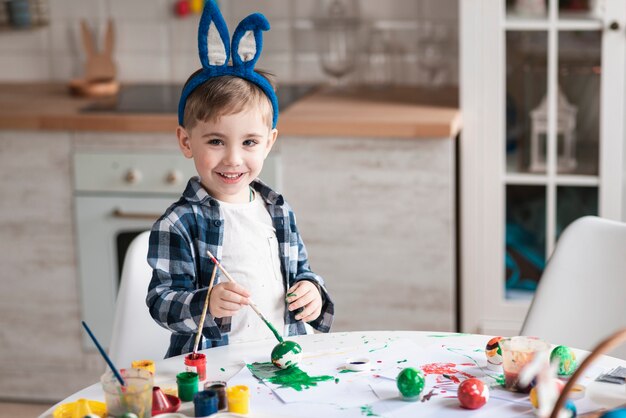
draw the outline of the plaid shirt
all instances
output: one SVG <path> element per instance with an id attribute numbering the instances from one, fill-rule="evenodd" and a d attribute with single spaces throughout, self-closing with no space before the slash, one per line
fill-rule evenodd
<path id="1" fill-rule="evenodd" d="M 148 262 L 153 269 L 153 273 L 146 300 L 151 316 L 162 326 L 172 332 L 167 357 L 191 352 L 207 292 L 213 265 L 207 254 L 207 248 L 220 261 L 224 236 L 224 221 L 218 201 L 211 197 L 202 186 L 197 176 L 189 180 L 182 197 L 167 210 L 153 225 L 149 239 Z M 320 316 L 309 324 L 320 332 L 329 332 L 334 314 L 334 306 L 324 286 L 323 279 L 310 270 L 306 249 L 297 228 L 295 215 L 283 198 L 259 180 L 255 180 L 251 185 L 265 201 L 276 231 L 285 290 L 301 280 L 308 280 L 316 284 L 322 295 L 322 310 Z M 204 337 L 199 349 L 228 344 L 228 336 L 231 326 L 231 317 L 215 318 L 207 313 L 202 333 Z M 288 335 L 306 334 L 304 323 L 295 319 L 295 313 L 288 311 L 285 302 L 285 324 L 288 329 Z M 215 283 L 225 280 L 218 268 Z"/>

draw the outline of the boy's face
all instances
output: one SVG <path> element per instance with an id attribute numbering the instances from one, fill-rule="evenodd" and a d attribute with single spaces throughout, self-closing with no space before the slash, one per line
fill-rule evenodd
<path id="1" fill-rule="evenodd" d="M 223 202 L 236 203 L 248 202 L 250 194 L 248 186 L 259 174 L 262 168 L 264 160 L 270 151 L 277 137 L 277 130 L 269 127 L 263 120 L 262 113 L 257 108 L 245 109 L 239 113 L 219 116 L 215 121 L 204 122 L 200 121 L 189 131 L 179 126 L 177 132 L 180 147 L 185 157 L 194 159 L 194 163 L 202 184 L 213 197 Z"/>

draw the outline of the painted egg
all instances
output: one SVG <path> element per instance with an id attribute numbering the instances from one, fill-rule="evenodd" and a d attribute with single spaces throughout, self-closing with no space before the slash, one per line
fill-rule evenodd
<path id="1" fill-rule="evenodd" d="M 424 374 L 421 370 L 410 367 L 402 370 L 397 376 L 396 383 L 399 390 L 405 400 L 414 401 L 418 400 L 419 396 L 424 388 L 425 380 Z"/>
<path id="2" fill-rule="evenodd" d="M 573 418 L 577 417 L 577 409 L 573 401 L 569 400 L 567 400 L 565 405 L 563 409 L 569 412 L 569 418 Z"/>
<path id="3" fill-rule="evenodd" d="M 558 367 L 557 372 L 559 376 L 569 376 L 573 374 L 576 369 L 577 365 L 576 357 L 573 351 L 569 347 L 563 346 L 556 346 L 552 351 L 550 357 L 551 363 L 558 359 Z"/>
<path id="4" fill-rule="evenodd" d="M 302 358 L 302 349 L 300 345 L 292 341 L 283 341 L 274 347 L 271 354 L 271 362 L 277 367 L 284 369 L 295 366 L 301 362 Z"/>
<path id="5" fill-rule="evenodd" d="M 537 388 L 535 385 L 530 391 L 530 401 L 532 405 L 534 410 L 538 410 L 538 403 Z M 565 385 L 565 383 L 564 382 L 560 380 L 555 378 L 554 380 L 553 378 L 553 383 L 556 387 L 557 392 L 557 396 L 562 391 Z"/>
<path id="6" fill-rule="evenodd" d="M 489 390 L 488 386 L 484 384 L 484 382 L 476 378 L 470 378 L 465 380 L 459 385 L 457 395 L 461 406 L 467 409 L 478 409 L 485 405 L 489 399 Z"/>
<path id="7" fill-rule="evenodd" d="M 600 418 L 626 418 L 626 408 L 619 408 L 609 411 L 605 412 L 604 414 L 600 415 Z"/>
<path id="8" fill-rule="evenodd" d="M 489 368 L 493 370 L 494 369 L 500 369 L 502 365 L 503 360 L 502 353 L 499 343 L 502 337 L 498 336 L 490 339 L 486 345 L 485 352 Z"/>

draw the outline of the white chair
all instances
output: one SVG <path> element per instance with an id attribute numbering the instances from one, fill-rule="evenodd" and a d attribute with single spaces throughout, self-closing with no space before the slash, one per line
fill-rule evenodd
<path id="1" fill-rule="evenodd" d="M 159 360 L 164 358 L 169 346 L 170 332 L 157 324 L 150 315 L 145 300 L 149 283 L 152 275 L 152 269 L 147 261 L 149 230 L 138 235 L 131 243 L 125 256 L 121 277 L 121 281 L 117 299 L 111 342 L 109 348 L 109 355 L 111 359 L 118 368 L 130 367 L 132 360 Z"/>
<path id="2" fill-rule="evenodd" d="M 591 350 L 600 341 L 626 325 L 626 224 L 590 216 L 586 216 L 577 220 L 567 227 L 561 236 L 554 252 L 542 276 L 533 301 L 521 330 L 521 335 L 537 336 L 555 344 Z M 609 354 L 626 360 L 626 347 L 621 346 Z"/>

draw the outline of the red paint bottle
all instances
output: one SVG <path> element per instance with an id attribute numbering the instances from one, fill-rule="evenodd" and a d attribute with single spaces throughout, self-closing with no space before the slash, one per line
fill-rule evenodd
<path id="1" fill-rule="evenodd" d="M 184 363 L 186 367 L 186 371 L 191 372 L 197 373 L 199 377 L 199 381 L 203 381 L 206 380 L 206 357 L 204 354 L 198 353 L 195 354 L 191 353 L 184 357 Z"/>

